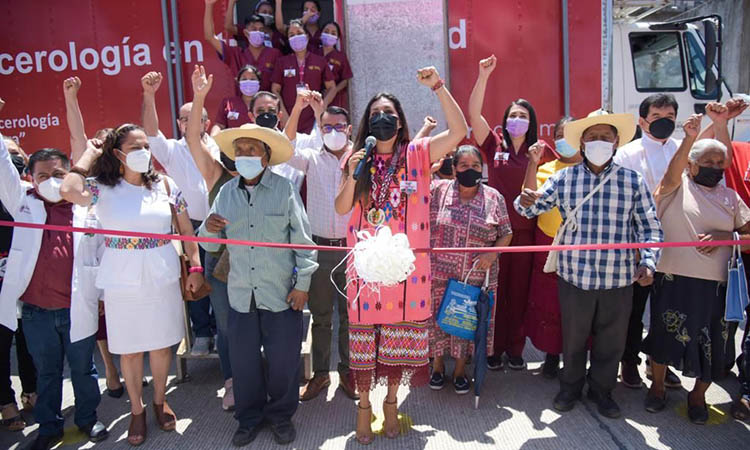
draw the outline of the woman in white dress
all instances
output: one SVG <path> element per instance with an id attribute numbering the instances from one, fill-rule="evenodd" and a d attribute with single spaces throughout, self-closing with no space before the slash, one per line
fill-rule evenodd
<path id="1" fill-rule="evenodd" d="M 154 380 L 153 408 L 160 428 L 168 432 L 175 429 L 176 417 L 165 401 L 166 383 L 172 356 L 171 348 L 184 337 L 179 258 L 170 240 L 105 236 L 105 249 L 96 279 L 97 287 L 103 289 L 110 352 L 121 355 L 121 365 L 131 403 L 131 419 L 127 441 L 132 445 L 140 445 L 146 438 L 146 416 L 142 401 L 143 352 L 149 352 L 150 366 Z M 192 235 L 192 229 L 180 191 L 171 179 L 154 171 L 146 135 L 140 126 L 125 124 L 110 132 L 104 142 L 90 139 L 85 152 L 64 182 L 60 192 L 66 200 L 83 206 L 96 205 L 96 214 L 103 229 L 126 230 L 170 235 L 172 222 L 170 204 L 176 208 L 180 234 Z M 185 247 L 191 263 L 188 288 L 194 291 L 204 282 L 196 243 L 186 242 Z"/>

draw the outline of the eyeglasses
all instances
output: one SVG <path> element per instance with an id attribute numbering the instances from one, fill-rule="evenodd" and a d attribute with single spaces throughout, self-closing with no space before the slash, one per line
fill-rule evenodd
<path id="1" fill-rule="evenodd" d="M 339 132 L 346 132 L 348 127 L 348 124 L 342 123 L 338 123 L 340 124 L 330 125 L 323 125 L 321 128 L 324 134 L 327 134 L 335 130 Z"/>

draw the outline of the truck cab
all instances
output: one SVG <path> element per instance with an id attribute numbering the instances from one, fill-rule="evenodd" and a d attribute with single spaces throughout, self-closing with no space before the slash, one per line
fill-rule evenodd
<path id="1" fill-rule="evenodd" d="M 720 34 L 715 31 L 722 25 L 714 20 L 703 18 L 706 40 L 701 35 L 695 22 L 689 21 L 662 24 L 656 23 L 616 23 L 613 28 L 612 81 L 612 106 L 614 112 L 629 112 L 638 118 L 638 109 L 642 100 L 653 93 L 666 92 L 673 94 L 680 106 L 677 120 L 678 124 L 694 113 L 703 113 L 707 104 L 712 101 L 725 101 L 735 95 L 720 77 L 720 58 L 714 57 L 721 52 Z M 732 139 L 736 141 L 750 141 L 750 109 L 733 120 L 729 127 Z M 679 125 L 675 131 L 674 137 L 680 139 L 685 135 Z M 710 122 L 704 121 L 704 126 Z"/>

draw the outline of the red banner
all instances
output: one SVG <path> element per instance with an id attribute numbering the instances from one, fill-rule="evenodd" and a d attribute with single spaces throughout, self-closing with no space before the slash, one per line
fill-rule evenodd
<path id="1" fill-rule="evenodd" d="M 448 35 L 451 89 L 464 111 L 468 112 L 468 100 L 478 73 L 478 61 L 494 53 L 498 59 L 498 64 L 488 84 L 483 113 L 492 127 L 499 131 L 505 109 L 514 99 L 525 98 L 535 107 L 538 117 L 540 138 L 552 140 L 552 126 L 564 113 L 562 14 L 561 1 L 545 0 L 508 1 L 484 0 L 450 0 L 448 11 Z M 569 0 L 570 68 L 571 113 L 576 117 L 581 117 L 600 107 L 600 39 L 601 17 L 600 2 L 588 0 Z"/>

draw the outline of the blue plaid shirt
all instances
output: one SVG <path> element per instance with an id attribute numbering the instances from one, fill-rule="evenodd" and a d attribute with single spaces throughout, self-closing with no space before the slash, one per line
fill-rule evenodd
<path id="1" fill-rule="evenodd" d="M 663 235 L 652 196 L 641 176 L 635 171 L 620 167 L 616 174 L 580 208 L 576 215 L 576 221 L 567 227 L 560 240 L 561 245 L 600 244 L 638 242 L 663 242 Z M 633 250 L 614 249 L 610 250 L 562 251 L 558 254 L 558 276 L 583 290 L 622 288 L 633 283 L 636 269 L 636 256 Z M 541 188 L 541 196 L 529 209 L 520 206 L 520 196 L 514 202 L 515 210 L 524 217 L 533 218 L 558 206 L 564 222 L 572 211 L 615 167 L 614 162 L 597 177 L 585 163 L 563 169 L 551 176 Z M 641 252 L 640 264 L 655 270 L 660 251 L 652 248 L 643 248 Z"/>

